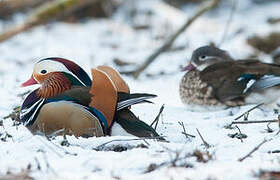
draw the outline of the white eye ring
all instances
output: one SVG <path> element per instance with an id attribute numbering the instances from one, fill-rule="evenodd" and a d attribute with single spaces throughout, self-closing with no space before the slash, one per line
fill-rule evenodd
<path id="1" fill-rule="evenodd" d="M 199 56 L 199 60 L 203 61 L 207 59 L 207 56 L 203 55 L 201 56 Z"/>

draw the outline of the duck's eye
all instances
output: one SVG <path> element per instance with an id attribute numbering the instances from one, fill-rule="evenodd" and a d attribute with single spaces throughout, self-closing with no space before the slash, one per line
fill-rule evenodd
<path id="1" fill-rule="evenodd" d="M 204 55 L 200 56 L 200 60 L 201 58 L 202 60 L 206 58 L 206 57 L 207 56 Z"/>
<path id="2" fill-rule="evenodd" d="M 47 72 L 47 70 L 41 70 L 40 74 L 41 73 L 42 74 L 46 74 Z"/>

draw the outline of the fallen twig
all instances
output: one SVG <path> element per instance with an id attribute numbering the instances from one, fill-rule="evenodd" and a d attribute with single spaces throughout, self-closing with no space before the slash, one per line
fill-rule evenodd
<path id="1" fill-rule="evenodd" d="M 185 127 L 183 122 L 178 122 L 179 125 L 182 126 L 183 130 L 183 132 L 180 132 L 185 135 L 188 140 L 188 137 L 196 138 L 194 137 L 196 136 L 186 133 Z"/>
<path id="2" fill-rule="evenodd" d="M 156 130 L 158 124 L 159 118 L 162 113 L 164 109 L 164 104 L 163 104 L 160 109 L 158 114 L 155 119 L 151 124 L 150 127 L 152 127 L 154 123 L 156 123 L 155 126 L 154 130 L 155 129 Z"/>
<path id="3" fill-rule="evenodd" d="M 204 6 L 196 12 L 193 16 L 189 18 L 185 24 L 180 28 L 171 36 L 168 39 L 165 43 L 151 54 L 144 63 L 137 68 L 135 69 L 137 70 L 126 72 L 122 72 L 122 74 L 132 75 L 135 77 L 133 78 L 138 78 L 141 72 L 145 70 L 161 53 L 165 52 L 171 47 L 173 43 L 179 35 L 187 29 L 196 19 L 209 10 L 210 10 L 217 6 L 220 0 L 213 0 L 212 2 Z"/>
<path id="4" fill-rule="evenodd" d="M 247 154 L 243 157 L 238 159 L 238 161 L 242 162 L 244 160 L 250 156 L 256 151 L 264 144 L 267 142 L 271 141 L 272 139 L 273 138 L 269 139 L 265 139 L 258 145 L 254 148 Z"/>
<path id="5" fill-rule="evenodd" d="M 35 26 L 42 24 L 44 24 L 50 21 L 55 19 L 59 19 L 65 17 L 82 8 L 88 6 L 88 5 L 98 1 L 99 0 L 82 0 L 84 1 L 76 0 L 59 0 L 61 1 L 56 1 L 46 2 L 34 10 L 34 13 L 22 24 L 14 26 L 9 29 L 1 34 L 0 35 L 0 42 L 1 42 L 10 38 L 20 33 L 28 30 Z"/>
<path id="6" fill-rule="evenodd" d="M 207 149 L 208 148 L 210 147 L 210 144 L 206 142 L 202 136 L 197 128 L 196 129 L 200 137 L 203 142 L 203 143 Z"/>
<path id="7" fill-rule="evenodd" d="M 255 109 L 264 104 L 265 103 L 261 103 L 257 105 L 248 110 L 233 120 L 237 120 L 244 116 L 248 115 L 249 113 L 250 112 Z M 246 120 L 246 119 L 245 118 L 245 120 Z"/>
<path id="8" fill-rule="evenodd" d="M 145 140 L 150 139 L 159 139 L 165 137 L 163 136 L 159 136 L 155 137 L 149 137 L 141 138 L 127 139 L 119 139 L 111 140 L 100 145 L 95 148 L 92 149 L 99 149 L 110 143 L 114 142 L 127 141 L 138 141 L 140 140 L 146 142 Z"/>
<path id="9" fill-rule="evenodd" d="M 266 123 L 279 122 L 279 120 L 253 120 L 251 121 L 235 121 L 231 122 L 230 126 L 231 125 L 236 124 L 246 124 L 261 123 Z"/>

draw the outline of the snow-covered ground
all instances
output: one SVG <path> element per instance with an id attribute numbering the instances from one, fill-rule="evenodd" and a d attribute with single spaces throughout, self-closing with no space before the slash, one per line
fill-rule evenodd
<path id="1" fill-rule="evenodd" d="M 165 136 L 169 143 L 159 142 L 152 140 L 128 140 L 136 137 L 76 138 L 72 136 L 67 136 L 70 146 L 61 146 L 62 137 L 57 137 L 50 141 L 41 136 L 33 136 L 23 125 L 13 126 L 13 120 L 2 118 L 10 113 L 14 107 L 21 105 L 23 99 L 19 94 L 26 92 L 28 88 L 20 88 L 19 85 L 30 77 L 34 63 L 43 57 L 58 56 L 73 60 L 81 66 L 89 73 L 91 67 L 104 64 L 110 65 L 120 70 L 130 70 L 131 66 L 125 69 L 120 69 L 111 62 L 115 58 L 140 64 L 157 48 L 189 17 L 197 10 L 195 5 L 187 6 L 181 11 L 166 8 L 160 1 L 143 0 L 134 4 L 129 2 L 118 11 L 111 20 L 107 19 L 93 19 L 81 24 L 53 23 L 46 26 L 40 26 L 0 44 L 0 116 L 4 124 L 0 128 L 0 177 L 8 172 L 17 173 L 31 165 L 30 175 L 37 179 L 222 179 L 258 179 L 259 170 L 279 170 L 280 164 L 280 158 L 279 153 L 268 153 L 280 149 L 280 137 L 276 135 L 279 128 L 277 122 L 269 125 L 273 132 L 268 134 L 266 124 L 238 125 L 240 131 L 248 137 L 244 139 L 230 138 L 229 134 L 240 133 L 237 128 L 230 129 L 224 127 L 254 105 L 234 108 L 212 112 L 193 112 L 186 109 L 180 100 L 178 91 L 180 79 L 183 75 L 179 67 L 186 64 L 193 50 L 212 41 L 218 44 L 221 40 L 230 12 L 230 5 L 225 5 L 201 17 L 184 33 L 179 37 L 174 46 L 187 46 L 184 50 L 164 53 L 136 80 L 128 76 L 124 76 L 131 88 L 131 92 L 145 92 L 157 94 L 154 105 L 148 104 L 138 105 L 132 108 L 133 112 L 148 124 L 152 122 L 158 112 L 161 105 L 165 103 L 165 108 L 160 118 L 157 130 L 161 135 Z M 246 1 L 238 1 L 237 10 L 233 17 L 226 40 L 221 47 L 229 51 L 234 58 L 244 58 L 256 52 L 246 42 L 247 37 L 256 33 L 263 34 L 273 31 L 280 30 L 280 25 L 271 25 L 266 22 L 267 17 L 279 15 L 280 2 L 275 2 L 257 5 Z M 264 111 L 256 109 L 249 114 L 249 120 L 276 119 L 278 115 L 271 111 Z M 241 163 L 237 160 L 244 156 L 265 139 L 273 138 Z M 178 122 L 183 122 L 187 133 L 195 135 L 195 138 L 187 138 L 181 133 L 183 129 Z M 136 30 L 131 27 L 135 25 L 144 25 L 147 23 L 152 27 L 147 30 Z M 129 12 L 132 7 L 143 13 L 133 18 L 129 18 Z M 201 151 L 206 162 L 200 162 L 193 153 Z M 210 146 L 207 150 L 196 130 L 196 127 Z M 124 147 L 129 148 L 125 151 L 120 152 L 108 151 L 112 149 L 119 149 Z M 270 61 L 269 56 L 260 54 L 264 61 Z M 101 145 L 115 139 L 126 139 L 124 140 Z M 153 15 L 144 15 L 147 10 L 153 11 Z M 5 30 L 5 24 L 0 21 L 0 28 Z M 104 148 L 100 151 L 96 151 L 100 146 Z M 147 73 L 154 75 L 147 78 Z M 157 75 L 163 71 L 164 75 Z M 8 134 L 12 136 L 4 138 Z"/>

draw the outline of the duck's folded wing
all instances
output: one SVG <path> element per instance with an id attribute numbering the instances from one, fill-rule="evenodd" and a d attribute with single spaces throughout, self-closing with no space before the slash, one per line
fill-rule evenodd
<path id="1" fill-rule="evenodd" d="M 262 63 L 262 62 L 255 60 L 239 60 L 241 61 L 229 62 L 224 62 L 215 64 L 206 69 L 201 74 L 202 79 L 210 85 L 213 89 L 214 96 L 221 101 L 225 101 L 234 99 L 240 97 L 244 97 L 250 92 L 259 90 L 271 87 L 280 84 L 280 65 Z"/>
<path id="2" fill-rule="evenodd" d="M 140 137 L 159 137 L 160 140 L 164 140 L 164 138 L 160 137 L 158 133 L 151 127 L 144 122 L 140 120 L 128 109 L 123 109 L 125 110 L 118 111 L 116 114 L 116 122 L 120 124 L 123 129 L 130 134 Z"/>
<path id="3" fill-rule="evenodd" d="M 92 94 L 91 100 L 89 104 L 89 106 L 96 108 L 99 111 L 104 115 L 108 123 L 108 126 L 110 126 L 113 120 L 116 109 L 118 95 L 117 94 L 117 90 L 114 84 L 108 75 L 102 71 L 94 68 L 90 71 L 92 71 L 92 86 L 90 90 L 90 94 Z"/>
<path id="4" fill-rule="evenodd" d="M 146 99 L 149 99 L 153 98 L 157 97 L 157 96 L 153 94 L 143 93 L 137 93 L 131 94 L 120 92 L 119 91 L 118 96 L 117 111 L 125 108 L 135 104 L 144 103 L 144 102 L 151 103 L 151 102 Z"/>
<path id="5" fill-rule="evenodd" d="M 49 99 L 60 100 L 73 101 L 73 102 L 86 106 L 88 106 L 91 100 L 92 94 L 89 93 L 90 89 L 90 87 L 80 86 L 73 86 L 72 88 L 64 92 L 59 94 L 53 98 L 51 98 Z"/>
<path id="6" fill-rule="evenodd" d="M 255 91 L 262 90 L 266 88 L 268 88 L 279 85 L 280 83 L 280 76 L 268 75 L 266 75 L 264 76 L 259 79 L 253 84 L 249 90 L 251 91 Z"/>

